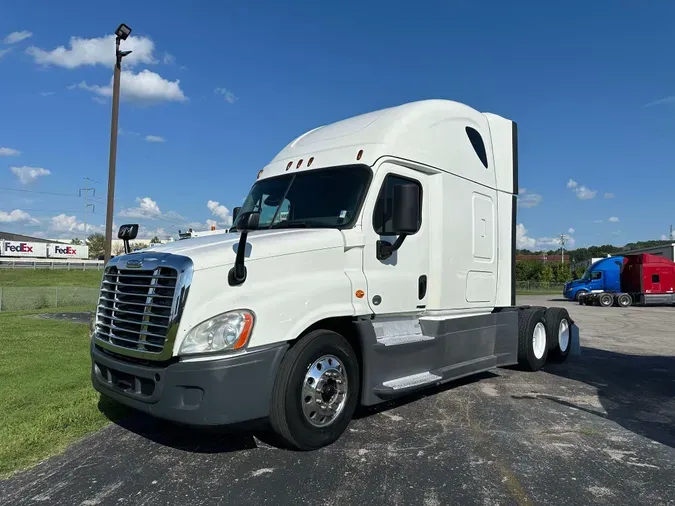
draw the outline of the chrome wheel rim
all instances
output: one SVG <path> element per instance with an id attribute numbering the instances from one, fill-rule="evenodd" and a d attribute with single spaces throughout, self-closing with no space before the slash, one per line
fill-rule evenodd
<path id="1" fill-rule="evenodd" d="M 339 359 L 333 355 L 324 355 L 312 363 L 305 374 L 300 400 L 306 420 L 315 427 L 326 427 L 335 421 L 344 408 L 347 399 L 348 385 L 345 367 Z"/>

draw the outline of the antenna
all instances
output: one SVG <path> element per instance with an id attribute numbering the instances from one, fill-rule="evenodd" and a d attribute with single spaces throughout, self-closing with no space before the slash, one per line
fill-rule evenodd
<path id="1" fill-rule="evenodd" d="M 85 244 L 87 237 L 87 220 L 86 222 L 88 208 L 91 207 L 92 209 L 92 213 L 95 212 L 95 204 L 89 204 L 88 201 L 89 191 L 92 191 L 92 197 L 96 196 L 95 195 L 95 188 L 89 187 L 89 183 L 95 181 L 85 176 L 86 186 L 87 187 L 79 189 L 79 194 L 80 198 L 84 193 L 85 204 L 84 215 L 84 230 Z"/>

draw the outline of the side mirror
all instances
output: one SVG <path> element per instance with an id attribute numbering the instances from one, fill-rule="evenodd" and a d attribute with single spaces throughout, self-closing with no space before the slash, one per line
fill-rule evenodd
<path id="1" fill-rule="evenodd" d="M 241 210 L 241 207 L 234 207 L 232 213 L 232 223 L 235 223 L 238 216 Z"/>
<path id="2" fill-rule="evenodd" d="M 253 230 L 257 229 L 259 222 L 260 212 L 245 212 L 240 215 L 235 225 L 236 229 L 241 232 L 237 249 L 234 265 L 228 273 L 228 281 L 231 286 L 238 286 L 245 282 L 247 275 L 247 270 L 244 264 L 244 259 L 248 233 Z"/>
<path id="3" fill-rule="evenodd" d="M 377 257 L 380 260 L 386 260 L 396 251 L 401 247 L 407 235 L 414 234 L 418 229 L 421 217 L 420 214 L 420 188 L 414 184 L 402 184 L 394 186 L 392 205 L 393 209 L 392 218 L 392 226 L 394 233 L 398 235 L 396 241 L 392 244 L 383 240 L 378 240 L 376 245 Z"/>
<path id="4" fill-rule="evenodd" d="M 118 238 L 123 240 L 125 254 L 130 253 L 130 241 L 136 238 L 138 234 L 139 224 L 126 224 L 119 227 L 118 233 Z"/>
<path id="5" fill-rule="evenodd" d="M 259 223 L 260 213 L 256 212 L 245 212 L 247 213 L 242 213 L 236 223 L 236 229 L 241 232 L 248 232 L 257 229 Z"/>
<path id="6" fill-rule="evenodd" d="M 414 234 L 418 229 L 420 221 L 420 192 L 419 186 L 412 184 L 401 184 L 394 186 L 393 192 L 393 210 L 392 223 L 394 231 L 398 235 Z"/>
<path id="7" fill-rule="evenodd" d="M 138 224 L 126 224 L 119 227 L 118 233 L 118 239 L 127 240 L 132 240 L 136 238 L 138 234 L 139 226 Z"/>

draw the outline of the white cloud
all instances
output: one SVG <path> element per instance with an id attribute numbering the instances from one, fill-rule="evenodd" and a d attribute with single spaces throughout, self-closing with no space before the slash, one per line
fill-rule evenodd
<path id="1" fill-rule="evenodd" d="M 222 224 L 231 225 L 232 221 L 229 209 L 222 205 L 216 201 L 209 200 L 207 203 L 207 208 L 211 211 L 213 215 L 217 217 Z"/>
<path id="2" fill-rule="evenodd" d="M 231 104 L 232 104 L 238 100 L 238 97 L 236 96 L 229 90 L 228 89 L 219 87 L 214 90 L 214 91 L 217 95 L 221 95 L 223 96 L 225 101 Z"/>
<path id="3" fill-rule="evenodd" d="M 55 232 L 65 233 L 63 236 L 68 236 L 68 233 L 79 232 L 85 232 L 85 226 L 84 222 L 79 222 L 74 215 L 70 216 L 62 213 L 51 218 L 50 229 Z M 89 234 L 97 232 L 104 233 L 105 229 L 105 225 L 95 225 L 87 222 L 86 229 L 86 233 Z M 114 222 L 113 224 L 113 230 L 117 228 Z"/>
<path id="4" fill-rule="evenodd" d="M 598 224 L 603 223 L 603 220 L 599 219 L 595 220 L 594 219 L 593 223 Z"/>
<path id="5" fill-rule="evenodd" d="M 536 193 L 528 193 L 526 188 L 519 188 L 519 195 L 517 200 L 520 207 L 527 208 L 531 208 L 536 206 L 540 204 L 544 197 Z"/>
<path id="6" fill-rule="evenodd" d="M 155 219 L 161 216 L 162 214 L 157 202 L 149 197 L 140 198 L 140 197 L 135 200 L 139 203 L 139 207 L 123 209 L 117 214 L 121 217 L 132 218 L 138 218 Z"/>
<path id="7" fill-rule="evenodd" d="M 662 240 L 675 240 L 675 231 L 673 231 L 670 237 L 666 234 L 662 234 L 660 238 Z"/>
<path id="8" fill-rule="evenodd" d="M 675 104 L 675 96 L 669 96 L 646 104 L 642 107 L 651 107 L 651 106 Z"/>
<path id="9" fill-rule="evenodd" d="M 534 248 L 536 244 L 536 240 L 527 236 L 527 230 L 523 224 L 519 223 L 516 227 L 516 247 L 519 249 L 530 249 Z"/>
<path id="10" fill-rule="evenodd" d="M 215 227 L 217 226 L 217 222 L 216 220 L 208 219 L 206 221 L 207 228 L 210 229 L 212 228 L 210 227 Z"/>
<path id="11" fill-rule="evenodd" d="M 546 237 L 532 238 L 527 235 L 527 230 L 524 225 L 521 223 L 516 225 L 516 248 L 521 249 L 535 250 L 542 249 L 558 249 L 561 245 L 561 237 Z M 564 234 L 563 237 L 565 241 L 565 248 L 568 249 L 573 248 L 576 242 L 574 238 L 570 236 L 576 231 L 572 228 L 569 228 L 568 234 Z"/>
<path id="12" fill-rule="evenodd" d="M 592 190 L 590 189 L 585 186 L 582 185 L 575 188 L 575 190 L 576 194 L 579 199 L 585 200 L 594 198 L 597 192 L 598 191 Z"/>
<path id="13" fill-rule="evenodd" d="M 0 60 L 4 56 L 10 52 L 11 52 L 11 49 L 0 49 Z"/>
<path id="14" fill-rule="evenodd" d="M 597 191 L 590 189 L 584 185 L 580 185 L 577 181 L 573 179 L 569 179 L 567 183 L 567 188 L 573 189 L 577 197 L 582 200 L 592 199 L 597 195 Z"/>
<path id="15" fill-rule="evenodd" d="M 20 31 L 14 32 L 8 35 L 4 39 L 4 44 L 14 44 L 29 38 L 33 35 L 32 32 L 23 30 L 25 31 Z"/>
<path id="16" fill-rule="evenodd" d="M 149 142 L 160 143 L 164 143 L 165 141 L 165 139 L 163 137 L 154 135 L 148 135 L 145 137 L 145 141 Z"/>
<path id="17" fill-rule="evenodd" d="M 55 94 L 56 93 L 52 91 L 49 91 L 45 92 L 41 92 L 40 95 L 44 97 L 50 96 Z"/>
<path id="18" fill-rule="evenodd" d="M 103 37 L 89 38 L 71 37 L 69 43 L 70 47 L 59 46 L 51 51 L 47 51 L 33 46 L 26 49 L 26 53 L 33 57 L 36 63 L 44 65 L 52 65 L 72 69 L 82 66 L 90 66 L 101 65 L 112 67 L 115 63 L 115 34 Z M 155 47 L 151 38 L 130 36 L 127 40 L 122 42 L 120 48 L 124 51 L 129 50 L 133 52 L 124 58 L 124 65 L 132 67 L 139 64 L 153 64 L 158 62 L 153 55 Z"/>
<path id="19" fill-rule="evenodd" d="M 22 153 L 21 152 L 15 149 L 6 147 L 0 147 L 0 156 L 18 156 Z"/>
<path id="20" fill-rule="evenodd" d="M 18 177 L 20 182 L 25 185 L 34 182 L 38 177 L 51 175 L 51 173 L 48 169 L 24 166 L 19 167 L 10 167 L 10 170 Z"/>
<path id="21" fill-rule="evenodd" d="M 610 192 L 606 192 L 605 194 L 604 192 L 604 198 L 607 199 L 611 199 L 615 198 L 615 194 Z"/>
<path id="22" fill-rule="evenodd" d="M 136 219 L 147 219 L 154 220 L 167 219 L 170 221 L 176 221 L 183 220 L 183 217 L 172 211 L 165 213 L 161 211 L 156 201 L 149 197 L 139 198 L 135 201 L 139 203 L 138 207 L 122 209 L 117 215 L 121 217 Z"/>
<path id="23" fill-rule="evenodd" d="M 608 217 L 608 221 L 614 223 L 618 222 L 620 221 L 618 217 L 614 216 L 613 216 L 609 218 Z"/>
<path id="24" fill-rule="evenodd" d="M 163 63 L 166 64 L 175 64 L 175 57 L 171 54 L 167 52 L 165 52 L 163 58 Z"/>
<path id="25" fill-rule="evenodd" d="M 568 234 L 573 234 L 575 233 L 575 229 L 571 227 L 568 230 Z"/>
<path id="26" fill-rule="evenodd" d="M 188 100 L 181 89 L 179 80 L 171 81 L 164 79 L 158 74 L 146 69 L 138 73 L 134 73 L 131 71 L 122 71 L 120 85 L 120 98 L 123 100 L 154 103 L 165 101 L 177 101 L 182 102 Z M 105 97 L 112 97 L 112 91 L 113 77 L 108 86 L 88 85 L 84 80 L 75 86 Z"/>
<path id="27" fill-rule="evenodd" d="M 32 225 L 36 225 L 40 224 L 39 220 L 35 219 L 31 215 L 24 211 L 19 209 L 16 209 L 10 212 L 0 211 L 0 223 L 20 223 L 18 222 L 26 223 Z"/>

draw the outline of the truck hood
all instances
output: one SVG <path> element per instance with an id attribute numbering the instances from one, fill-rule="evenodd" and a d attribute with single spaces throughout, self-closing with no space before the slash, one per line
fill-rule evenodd
<path id="1" fill-rule="evenodd" d="M 252 232 L 248 234 L 245 258 L 247 262 L 273 257 L 319 250 L 345 247 L 342 233 L 336 229 L 282 229 L 280 230 L 261 230 Z M 150 253 L 155 252 L 182 255 L 192 259 L 195 271 L 234 263 L 240 236 L 239 232 L 216 235 L 186 239 L 142 250 L 137 253 Z"/>
<path id="2" fill-rule="evenodd" d="M 587 284 L 587 280 L 580 279 L 576 279 L 568 282 L 566 284 L 567 287 L 570 288 Z"/>

